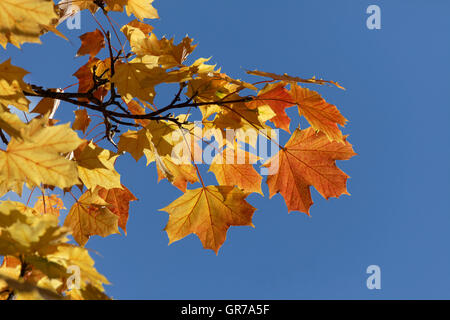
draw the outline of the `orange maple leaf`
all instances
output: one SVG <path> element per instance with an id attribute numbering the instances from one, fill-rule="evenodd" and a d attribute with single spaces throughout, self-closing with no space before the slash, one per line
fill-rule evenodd
<path id="1" fill-rule="evenodd" d="M 290 133 L 289 126 L 290 122 L 290 118 L 286 115 L 285 109 L 295 105 L 295 102 L 293 102 L 290 94 L 285 88 L 285 83 L 275 83 L 273 84 L 268 84 L 258 95 L 254 100 L 247 103 L 247 106 L 251 109 L 255 109 L 260 106 L 269 105 L 271 109 L 275 112 L 276 116 L 269 120 L 274 123 L 276 127 L 280 128 Z"/>
<path id="2" fill-rule="evenodd" d="M 214 158 L 210 166 L 209 171 L 214 173 L 219 184 L 221 185 L 236 186 L 249 193 L 254 192 L 263 195 L 261 188 L 262 176 L 257 172 L 253 166 L 256 162 L 258 157 L 244 150 L 239 150 L 236 148 L 228 148 L 218 153 Z"/>
<path id="3" fill-rule="evenodd" d="M 100 51 L 102 49 L 105 47 L 105 39 L 101 31 L 97 29 L 96 30 L 92 32 L 88 32 L 80 36 L 81 41 L 82 43 L 76 55 L 79 56 L 86 55 L 90 55 L 91 57 L 95 57 Z"/>
<path id="4" fill-rule="evenodd" d="M 130 201 L 134 201 L 138 200 L 126 187 L 122 185 L 122 189 L 118 188 L 108 189 L 102 188 L 98 188 L 98 195 L 107 202 L 110 206 L 108 207 L 111 212 L 115 214 L 119 217 L 118 226 L 127 234 L 126 227 L 129 216 L 129 205 Z"/>
<path id="5" fill-rule="evenodd" d="M 284 198 L 289 211 L 300 211 L 309 215 L 309 209 L 313 203 L 310 191 L 310 186 L 314 186 L 319 193 L 327 199 L 330 197 L 338 197 L 343 194 L 348 194 L 346 184 L 348 176 L 336 166 L 335 160 L 347 160 L 356 155 L 350 143 L 346 141 L 345 136 L 342 144 L 328 139 L 324 133 L 320 132 L 316 133 L 312 127 L 304 130 L 297 129 L 293 134 L 283 149 L 282 149 L 263 166 L 269 167 L 269 175 L 267 179 L 267 183 L 269 187 L 270 197 L 279 192 Z"/>
<path id="6" fill-rule="evenodd" d="M 305 117 L 314 129 L 321 131 L 331 140 L 342 142 L 345 140 L 344 139 L 340 129 L 339 130 L 338 124 L 344 126 L 347 121 L 335 106 L 327 102 L 315 91 L 300 87 L 299 85 L 293 84 L 290 91 L 292 98 L 298 106 L 299 115 Z"/>
<path id="7" fill-rule="evenodd" d="M 80 130 L 84 133 L 85 133 L 87 128 L 88 128 L 91 121 L 86 109 L 80 109 L 74 111 L 75 115 L 75 120 L 73 124 L 72 125 L 72 129 L 76 130 Z"/>
<path id="8" fill-rule="evenodd" d="M 77 78 L 79 82 L 78 87 L 78 93 L 85 93 L 89 91 L 94 86 L 93 79 L 93 67 L 102 61 L 96 58 L 90 58 L 88 62 L 77 70 L 73 75 Z M 101 86 L 94 92 L 94 96 L 98 99 L 103 100 L 107 93 L 107 89 L 103 86 Z M 86 101 L 86 98 L 79 98 L 80 101 Z M 96 72 L 97 75 L 100 75 L 99 72 Z"/>

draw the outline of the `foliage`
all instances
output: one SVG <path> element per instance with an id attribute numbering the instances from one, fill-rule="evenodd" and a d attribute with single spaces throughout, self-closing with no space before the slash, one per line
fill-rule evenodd
<path id="1" fill-rule="evenodd" d="M 76 56 L 87 56 L 87 62 L 74 73 L 79 88 L 76 92 L 58 88 L 47 88 L 24 81 L 28 71 L 12 64 L 10 59 L 0 64 L 0 135 L 4 146 L 0 148 L 0 196 L 11 191 L 22 197 L 24 183 L 30 191 L 40 190 L 42 194 L 32 207 L 28 202 L 1 201 L 0 206 L 0 254 L 4 257 L 0 272 L 0 298 L 105 299 L 103 285 L 108 281 L 95 270 L 93 261 L 84 246 L 92 235 L 108 236 L 119 232 L 119 227 L 126 233 L 130 202 L 138 199 L 121 183 L 120 175 L 115 169 L 116 159 L 128 153 L 137 161 L 145 156 L 148 166 L 154 162 L 160 179 L 167 179 L 184 194 L 162 210 L 170 214 L 166 229 L 171 244 L 192 233 L 197 235 L 205 248 L 217 252 L 224 242 L 229 226 L 252 226 L 252 216 L 256 209 L 245 200 L 251 192 L 263 195 L 261 185 L 264 177 L 256 170 L 259 157 L 244 150 L 246 143 L 255 146 L 255 138 L 267 140 L 277 145 L 278 152 L 259 167 L 268 170 L 267 182 L 271 196 L 279 193 L 284 197 L 288 210 L 308 213 L 312 203 L 310 191 L 312 185 L 325 198 L 347 194 L 346 184 L 348 176 L 336 166 L 336 160 L 347 160 L 356 154 L 340 129 L 347 121 L 334 105 L 327 102 L 315 91 L 308 89 L 304 85 L 327 85 L 343 88 L 336 82 L 313 78 L 307 79 L 258 71 L 246 71 L 250 75 L 264 78 L 254 83 L 233 79 L 201 57 L 187 65 L 187 58 L 197 47 L 187 35 L 179 44 L 172 39 L 158 38 L 144 20 L 159 18 L 151 0 L 73 0 L 80 10 L 89 10 L 93 16 L 103 15 L 109 23 L 80 37 L 81 45 Z M 40 36 L 49 31 L 66 38 L 56 27 L 74 14 L 67 1 L 56 4 L 49 0 L 2 0 L 0 4 L 0 43 L 6 50 L 10 44 L 20 48 L 25 43 L 41 43 Z M 212 147 L 204 137 L 214 137 L 216 143 L 209 169 L 216 177 L 218 185 L 205 185 L 199 169 L 203 149 Z M 311 126 L 305 129 L 296 128 L 284 146 L 277 143 L 275 127 L 291 135 L 292 124 L 285 109 L 295 107 Z M 162 84 L 177 85 L 178 89 L 173 99 L 166 106 L 155 106 L 156 87 Z M 62 101 L 64 108 L 75 106 L 73 124 L 59 124 L 54 114 Z M 63 200 L 57 193 L 57 188 L 75 198 L 62 227 L 57 224 L 60 211 L 66 209 Z M 67 269 L 73 264 L 81 269 L 81 284 L 78 289 L 69 290 Z M 136 17 L 117 31 L 110 12 L 124 12 Z M 29 110 L 29 97 L 40 97 L 40 101 L 33 110 Z M 104 127 L 101 138 L 91 136 L 100 125 Z M 27 120 L 23 122 L 11 106 L 23 112 Z M 69 244 L 67 238 L 70 233 L 78 245 Z M 188 188 L 188 184 L 199 184 L 198 188 Z"/>

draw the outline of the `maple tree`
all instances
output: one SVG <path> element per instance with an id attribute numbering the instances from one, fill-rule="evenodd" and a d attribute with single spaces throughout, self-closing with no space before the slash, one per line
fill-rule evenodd
<path id="1" fill-rule="evenodd" d="M 313 78 L 307 79 L 258 71 L 246 71 L 260 80 L 251 83 L 230 77 L 201 57 L 187 65 L 187 58 L 197 47 L 187 35 L 178 45 L 171 39 L 157 37 L 145 19 L 157 19 L 158 15 L 150 0 L 64 0 L 58 3 L 48 0 L 1 0 L 0 5 L 0 43 L 5 50 L 11 45 L 21 48 L 24 43 L 41 43 L 40 37 L 47 31 L 66 38 L 56 27 L 75 13 L 69 4 L 76 4 L 79 10 L 89 10 L 93 17 L 103 15 L 109 24 L 80 36 L 81 44 L 76 56 L 87 56 L 88 61 L 74 72 L 79 90 L 47 88 L 24 80 L 28 72 L 7 60 L 0 63 L 0 136 L 3 144 L 0 148 L 0 197 L 11 191 L 22 197 L 24 183 L 31 193 L 26 202 L 4 200 L 0 202 L 0 256 L 4 257 L 0 271 L 0 299 L 107 299 L 103 286 L 109 282 L 95 270 L 93 261 L 84 246 L 93 234 L 105 237 L 119 232 L 119 227 L 126 233 L 130 202 L 137 200 L 131 191 L 121 183 L 120 174 L 114 169 L 117 158 L 129 153 L 136 161 L 145 156 L 148 165 L 155 163 L 159 179 L 167 179 L 184 194 L 161 210 L 168 213 L 169 219 L 165 229 L 171 243 L 193 233 L 199 237 L 204 248 L 217 252 L 224 242 L 229 226 L 253 226 L 252 217 L 256 209 L 246 199 L 250 193 L 264 194 L 261 187 L 263 176 L 255 169 L 261 158 L 245 150 L 245 144 L 256 145 L 252 135 L 276 144 L 279 151 L 260 166 L 268 170 L 267 181 L 270 197 L 280 192 L 289 210 L 308 213 L 313 202 L 310 191 L 312 186 L 326 199 L 348 193 L 346 186 L 348 176 L 336 166 L 336 160 L 347 160 L 356 154 L 340 129 L 347 121 L 337 108 L 305 85 L 329 85 L 344 89 L 336 82 Z M 165 107 L 155 105 L 156 87 L 161 84 L 179 85 L 174 97 Z M 310 127 L 291 131 L 292 123 L 285 109 L 297 106 L 298 114 L 309 122 Z M 73 123 L 59 124 L 55 114 L 61 102 L 66 107 L 75 106 Z M 69 288 L 67 268 L 74 265 L 81 269 L 81 284 L 76 288 Z M 121 12 L 125 10 L 131 21 L 117 30 L 110 16 L 111 11 Z M 60 211 L 67 209 L 58 190 L 75 198 L 62 226 L 58 224 Z M 216 153 L 210 163 L 201 162 L 203 149 L 212 146 L 204 137 L 214 137 Z M 198 168 L 206 163 L 217 179 L 217 185 L 206 185 Z M 291 136 L 284 147 L 277 142 L 273 128 L 280 129 Z M 42 192 L 33 206 L 29 202 L 34 189 Z M 104 126 L 101 139 L 92 136 L 92 130 Z M 41 98 L 40 102 L 31 111 L 29 97 Z M 23 121 L 11 107 L 24 113 L 27 120 Z M 68 242 L 68 235 L 73 235 L 76 245 Z M 187 187 L 197 182 L 198 188 Z"/>

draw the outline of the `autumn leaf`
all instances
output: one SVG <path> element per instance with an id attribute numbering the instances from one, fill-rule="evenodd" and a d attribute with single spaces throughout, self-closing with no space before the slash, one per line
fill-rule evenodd
<path id="1" fill-rule="evenodd" d="M 118 226 L 127 234 L 126 228 L 128 220 L 129 214 L 129 210 L 130 202 L 138 200 L 126 187 L 122 185 L 122 189 L 118 188 L 109 189 L 99 188 L 96 190 L 99 196 L 109 204 L 108 209 L 113 213 L 118 216 Z"/>
<path id="2" fill-rule="evenodd" d="M 15 114 L 11 113 L 7 111 L 2 111 L 0 108 L 0 129 L 4 130 L 7 134 L 13 137 L 23 139 L 21 131 L 26 127 L 26 124 Z"/>
<path id="3" fill-rule="evenodd" d="M 73 124 L 72 125 L 72 129 L 75 130 L 80 130 L 84 133 L 85 133 L 91 121 L 86 109 L 80 109 L 74 111 L 75 115 L 75 120 Z"/>
<path id="4" fill-rule="evenodd" d="M 118 226 L 119 217 L 110 211 L 108 207 L 109 204 L 96 193 L 89 191 L 83 194 L 71 208 L 65 220 L 64 225 L 72 230 L 72 233 L 75 240 L 79 245 L 84 246 L 91 236 L 98 235 L 105 237 L 109 235 L 119 233 Z"/>
<path id="5" fill-rule="evenodd" d="M 60 0 L 57 5 L 57 7 L 60 11 L 60 17 L 58 23 L 60 23 L 69 17 L 79 12 L 74 10 L 78 10 L 81 11 L 87 9 L 93 14 L 99 9 L 98 5 L 94 4 L 94 0 Z"/>
<path id="6" fill-rule="evenodd" d="M 18 210 L 9 208 L 9 212 L 4 210 L 1 214 L 12 215 L 16 220 L 11 225 L 0 227 L 0 255 L 11 255 L 15 256 L 37 254 L 39 255 L 46 254 L 49 250 L 54 249 L 58 242 L 65 242 L 68 230 L 58 226 L 58 218 L 52 215 L 46 215 L 39 217 L 24 214 L 21 216 L 17 214 Z"/>
<path id="7" fill-rule="evenodd" d="M 177 126 L 166 121 L 160 121 L 156 122 L 152 120 L 145 128 L 150 132 L 151 136 L 151 141 L 153 144 L 153 149 L 161 156 L 172 155 L 173 148 L 178 141 L 174 141 L 173 139 L 176 135 L 174 132 L 178 130 Z"/>
<path id="8" fill-rule="evenodd" d="M 193 39 L 186 36 L 178 45 L 175 45 L 173 39 L 166 39 L 165 37 L 158 39 L 154 33 L 148 35 L 149 28 L 144 28 L 142 24 L 138 26 L 135 22 L 125 26 L 121 29 L 128 39 L 131 47 L 131 50 L 141 57 L 145 57 L 147 64 L 151 60 L 154 65 L 159 65 L 165 68 L 169 68 L 181 65 L 186 59 L 188 55 L 192 53 L 196 46 L 197 45 L 192 45 Z"/>
<path id="9" fill-rule="evenodd" d="M 245 201 L 247 194 L 234 187 L 228 186 L 209 186 L 197 189 L 189 190 L 176 200 L 166 207 L 160 210 L 169 212 L 169 220 L 165 229 L 169 237 L 169 244 L 179 240 L 192 233 L 196 234 L 200 239 L 205 249 L 213 249 L 217 254 L 219 249 L 225 241 L 227 231 L 230 226 L 253 226 L 251 221 L 253 213 L 256 209 Z"/>
<path id="10" fill-rule="evenodd" d="M 105 40 L 104 36 L 100 30 L 96 29 L 95 31 L 86 33 L 81 36 L 80 37 L 82 43 L 77 53 L 77 56 L 90 55 L 91 57 L 95 57 L 100 51 L 102 49 L 105 47 Z"/>
<path id="11" fill-rule="evenodd" d="M 319 193 L 325 198 L 338 197 L 343 194 L 348 194 L 346 184 L 348 176 L 336 166 L 335 160 L 347 160 L 355 155 L 352 146 L 344 139 L 343 143 L 334 142 L 329 140 L 323 132 L 316 133 L 314 129 L 309 128 L 304 130 L 297 129 L 293 134 L 283 149 L 282 149 L 263 166 L 269 167 L 269 175 L 267 179 L 267 183 L 269 187 L 270 197 L 279 192 L 284 198 L 289 211 L 300 211 L 309 214 L 309 208 L 313 204 L 310 192 L 310 186 L 314 186 Z"/>
<path id="12" fill-rule="evenodd" d="M 121 188 L 120 180 L 120 176 L 114 168 L 114 163 L 118 155 L 100 147 L 91 142 L 85 146 L 84 146 L 82 150 L 76 150 L 75 157 L 78 169 L 78 173 L 81 180 L 88 189 L 94 189 L 97 185 L 108 189 L 115 188 Z"/>
<path id="13" fill-rule="evenodd" d="M 29 73 L 21 68 L 11 65 L 11 60 L 9 59 L 0 64 L 0 110 L 2 109 L 6 110 L 9 105 L 12 105 L 23 111 L 29 112 L 28 111 L 29 100 L 24 95 L 23 91 L 29 89 L 28 85 L 26 85 L 22 78 Z M 1 3 L 0 5 L 0 17 L 1 15 Z M 1 38 L 1 32 L 0 35 Z"/>
<path id="14" fill-rule="evenodd" d="M 139 29 L 144 35 L 148 35 L 154 29 L 152 25 L 147 24 L 135 19 L 130 22 L 122 27 L 121 30 L 125 35 L 128 39 L 130 42 L 130 36 L 135 29 Z"/>
<path id="15" fill-rule="evenodd" d="M 157 11 L 151 4 L 154 0 L 129 0 L 127 1 L 126 10 L 127 14 L 129 17 L 132 13 L 133 14 L 140 20 L 149 19 L 155 19 L 159 18 Z"/>
<path id="16" fill-rule="evenodd" d="M 197 175 L 197 173 L 194 167 L 191 163 L 181 163 L 172 158 L 168 156 L 160 157 L 161 165 L 157 165 L 158 178 L 158 182 L 166 177 L 175 187 L 186 193 L 187 183 L 194 183 L 199 181 Z"/>
<path id="17" fill-rule="evenodd" d="M 131 100 L 127 105 L 128 109 L 132 114 L 137 115 L 142 115 L 146 114 L 146 112 L 145 108 L 140 105 L 137 101 L 133 100 Z M 135 123 L 138 124 L 139 124 L 144 127 L 150 124 L 150 120 L 146 119 L 135 119 Z"/>
<path id="18" fill-rule="evenodd" d="M 218 153 L 214 158 L 208 170 L 214 173 L 219 185 L 236 186 L 246 192 L 250 193 L 255 192 L 263 195 L 261 188 L 262 176 L 254 169 L 253 165 L 256 163 L 257 157 L 244 150 L 240 150 L 227 147 L 227 148 Z"/>
<path id="19" fill-rule="evenodd" d="M 47 122 L 46 117 L 41 119 L 35 119 L 27 126 L 22 135 L 26 139 L 22 140 L 13 137 L 5 150 L 0 150 L 0 181 L 14 181 L 25 182 L 36 186 L 42 183 L 63 188 L 69 187 L 79 182 L 75 162 L 66 159 L 62 154 L 67 153 L 77 148 L 82 142 L 74 131 L 70 129 L 68 124 L 49 127 L 42 126 Z M 22 169 L 27 167 L 27 171 Z"/>
<path id="20" fill-rule="evenodd" d="M 264 72 L 256 70 L 252 71 L 247 71 L 248 74 L 265 77 L 272 78 L 273 80 L 277 80 L 294 83 L 308 83 L 322 85 L 326 84 L 330 84 L 334 85 L 339 88 L 345 90 L 345 88 L 344 88 L 336 82 L 327 80 L 313 78 L 305 79 L 303 78 L 290 76 L 286 74 L 280 75 L 278 75 L 274 73 Z"/>
<path id="21" fill-rule="evenodd" d="M 63 202 L 61 198 L 54 194 L 50 195 L 52 196 L 40 196 L 36 202 L 33 207 L 37 212 L 38 213 L 42 215 L 47 214 L 53 215 L 59 217 L 60 213 L 60 210 L 66 209 Z"/>
<path id="22" fill-rule="evenodd" d="M 333 141 L 343 142 L 344 140 L 342 133 L 337 124 L 344 126 L 347 120 L 343 117 L 339 111 L 335 106 L 328 103 L 316 92 L 299 86 L 294 84 L 291 89 L 290 93 L 293 99 L 298 106 L 299 115 L 305 117 L 314 129 L 324 132 L 329 139 Z"/>
<path id="23" fill-rule="evenodd" d="M 257 97 L 253 100 L 247 103 L 247 106 L 252 109 L 257 108 L 261 106 L 268 105 L 274 111 L 276 115 L 270 119 L 275 125 L 275 126 L 284 130 L 290 132 L 289 128 L 290 120 L 285 111 L 285 109 L 295 105 L 292 101 L 292 97 L 286 89 L 284 83 L 276 83 L 272 84 L 268 84 L 264 89 L 259 92 Z"/>
<path id="24" fill-rule="evenodd" d="M 165 73 L 162 69 L 157 68 L 149 69 L 144 63 L 128 63 L 126 64 L 119 64 L 116 68 L 116 72 L 112 80 L 114 81 L 117 86 L 118 92 L 120 93 L 127 103 L 135 97 L 147 101 L 152 102 L 155 95 L 154 87 L 158 82 L 160 83 L 164 81 Z M 154 79 L 157 83 L 155 84 L 145 82 L 148 79 Z"/>
<path id="25" fill-rule="evenodd" d="M 0 3 L 0 43 L 5 49 L 8 42 L 20 48 L 21 45 L 26 42 L 41 43 L 39 38 L 46 25 L 51 25 L 53 20 L 58 18 L 54 9 L 54 2 L 50 0 L 2 0 Z"/>
<path id="26" fill-rule="evenodd" d="M 144 154 L 152 153 L 151 148 L 150 141 L 152 137 L 149 131 L 145 128 L 138 131 L 133 130 L 129 130 L 121 135 L 118 145 L 118 153 L 126 152 L 130 153 L 137 162 Z M 148 156 L 151 157 L 151 155 Z"/>
<path id="27" fill-rule="evenodd" d="M 77 70 L 73 75 L 78 78 L 78 93 L 85 93 L 92 89 L 94 85 L 93 78 L 93 68 L 98 66 L 102 61 L 97 58 L 90 58 L 88 62 Z M 106 96 L 107 92 L 106 86 L 101 86 L 95 90 L 93 94 L 97 99 L 102 100 Z M 96 76 L 100 77 L 102 74 L 98 68 L 97 68 L 96 72 Z M 79 98 L 80 101 L 87 101 L 87 98 Z"/>

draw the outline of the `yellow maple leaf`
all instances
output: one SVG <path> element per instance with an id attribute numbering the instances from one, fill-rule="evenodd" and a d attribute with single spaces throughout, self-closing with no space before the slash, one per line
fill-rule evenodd
<path id="1" fill-rule="evenodd" d="M 148 69 L 145 63 L 130 63 L 117 64 L 115 74 L 112 79 L 112 80 L 116 85 L 119 92 L 127 103 L 134 98 L 143 99 L 141 100 L 152 102 L 155 95 L 154 85 L 164 82 L 166 75 L 165 71 L 159 68 Z M 155 84 L 147 81 L 147 79 L 151 79 L 155 80 Z"/>
<path id="2" fill-rule="evenodd" d="M 226 239 L 226 232 L 230 226 L 253 226 L 251 221 L 253 213 L 256 209 L 245 201 L 248 194 L 234 187 L 228 186 L 208 186 L 197 189 L 189 190 L 184 194 L 169 205 L 161 210 L 168 212 L 170 217 L 165 230 L 169 237 L 170 243 L 179 240 L 192 233 L 196 234 L 200 239 L 205 249 L 213 249 L 217 254 L 219 249 Z"/>
<path id="3" fill-rule="evenodd" d="M 151 151 L 150 141 L 152 137 L 149 131 L 145 128 L 138 131 L 129 130 L 121 135 L 118 145 L 118 153 L 125 152 L 125 151 L 130 153 L 137 162 L 144 154 L 146 154 Z"/>
<path id="4" fill-rule="evenodd" d="M 198 178 L 197 173 L 194 167 L 191 163 L 179 163 L 169 156 L 165 156 L 160 158 L 160 160 L 163 164 L 163 166 L 157 164 L 158 181 L 167 178 L 171 183 L 182 191 L 186 193 L 187 183 L 194 183 L 199 181 Z"/>
<path id="5" fill-rule="evenodd" d="M 7 111 L 2 111 L 0 108 L 0 129 L 4 130 L 6 133 L 12 137 L 19 138 L 23 138 L 21 134 L 21 130 L 25 128 L 25 123 L 15 114 L 11 113 Z"/>
<path id="6" fill-rule="evenodd" d="M 124 26 L 121 30 L 126 36 L 130 42 L 131 50 L 141 57 L 145 57 L 147 62 L 150 60 L 159 65 L 165 68 L 169 68 L 177 66 L 181 66 L 188 56 L 195 49 L 196 45 L 192 45 L 193 39 L 187 36 L 177 45 L 175 45 L 173 39 L 168 39 L 164 37 L 160 39 L 153 33 L 148 36 L 149 28 L 143 28 L 146 26 L 138 25 L 134 22 Z"/>
<path id="7" fill-rule="evenodd" d="M 86 191 L 71 208 L 65 220 L 64 225 L 72 230 L 73 238 L 83 247 L 92 235 L 99 235 L 103 237 L 113 234 L 119 233 L 118 226 L 118 221 L 119 217 L 113 213 L 108 208 L 108 203 L 104 200 L 96 193 L 90 191 Z"/>
<path id="8" fill-rule="evenodd" d="M 121 188 L 119 173 L 114 169 L 114 163 L 118 155 L 110 151 L 97 146 L 91 142 L 81 150 L 76 150 L 75 157 L 78 167 L 78 173 L 81 180 L 88 189 L 93 189 L 98 185 L 107 189 L 116 188 Z"/>
<path id="9" fill-rule="evenodd" d="M 61 198 L 54 194 L 50 195 L 52 196 L 39 196 L 38 199 L 34 205 L 34 210 L 36 210 L 38 214 L 42 215 L 46 214 L 50 214 L 59 217 L 60 214 L 60 210 L 66 209 L 63 202 Z"/>
<path id="10" fill-rule="evenodd" d="M 74 266 L 78 266 L 80 269 L 80 273 L 82 282 L 81 285 L 84 289 L 89 283 L 99 289 L 103 292 L 103 284 L 109 284 L 108 280 L 102 275 L 94 268 L 94 260 L 90 256 L 87 250 L 84 248 L 65 243 L 57 247 L 56 251 L 46 255 L 48 260 L 59 264 L 65 267 Z"/>
<path id="11" fill-rule="evenodd" d="M 47 215 L 38 218 L 34 216 L 34 219 L 29 218 L 25 220 L 22 219 L 18 220 L 9 226 L 1 229 L 0 238 L 0 255 L 10 255 L 19 256 L 23 254 L 31 254 L 44 252 L 49 249 L 56 243 L 65 241 L 68 229 L 58 227 L 58 221 L 57 217 L 51 215 Z"/>
<path id="12" fill-rule="evenodd" d="M 151 4 L 154 0 L 128 0 L 127 3 L 126 7 L 126 11 L 129 17 L 132 13 L 133 14 L 140 20 L 149 19 L 155 19 L 159 18 L 157 11 Z"/>
<path id="13" fill-rule="evenodd" d="M 0 64 L 0 110 L 5 109 L 10 105 L 12 105 L 23 111 L 29 112 L 28 111 L 29 100 L 28 100 L 23 93 L 23 90 L 29 89 L 28 85 L 23 81 L 23 77 L 29 73 L 22 68 L 11 65 L 11 60 L 9 59 Z M 0 12 L 1 10 L 1 3 L 0 5 Z M 0 27 L 1 30 L 1 24 Z M 0 35 L 1 38 L 1 32 Z"/>
<path id="14" fill-rule="evenodd" d="M 26 182 L 33 186 L 37 186 L 42 183 L 63 188 L 69 187 L 79 182 L 75 162 L 67 159 L 62 154 L 70 152 L 78 147 L 83 142 L 72 129 L 70 129 L 69 124 L 47 127 L 43 126 L 49 120 L 45 117 L 38 119 L 33 119 L 22 131 L 23 140 L 12 137 L 8 145 L 6 150 L 0 150 L 0 183 L 4 181 L 13 181 Z"/>
<path id="15" fill-rule="evenodd" d="M 54 9 L 54 2 L 51 0 L 2 0 L 0 3 L 0 43 L 5 49 L 8 42 L 20 48 L 21 45 L 26 42 L 41 43 L 39 38 L 46 26 L 51 25 L 53 20 L 58 18 Z"/>

